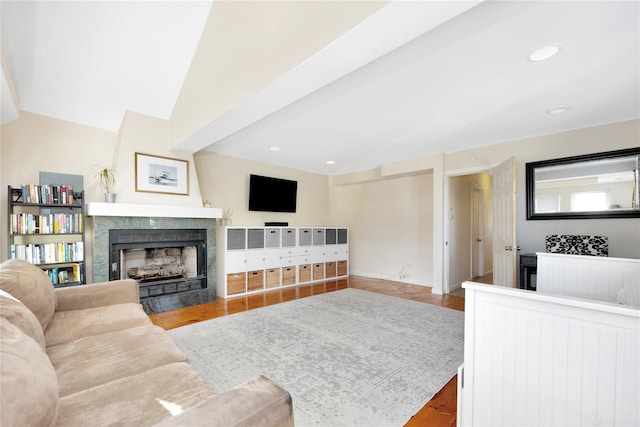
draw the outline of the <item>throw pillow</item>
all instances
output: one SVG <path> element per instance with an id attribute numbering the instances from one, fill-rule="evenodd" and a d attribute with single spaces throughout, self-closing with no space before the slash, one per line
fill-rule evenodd
<path id="1" fill-rule="evenodd" d="M 53 316 L 56 306 L 56 297 L 54 288 L 48 276 L 39 268 L 25 261 L 15 259 L 3 262 L 0 266 L 0 289 L 4 290 L 22 302 L 36 317 L 45 331 Z"/>

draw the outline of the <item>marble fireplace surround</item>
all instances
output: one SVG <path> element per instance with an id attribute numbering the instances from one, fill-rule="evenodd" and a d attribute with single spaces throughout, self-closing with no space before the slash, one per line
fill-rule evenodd
<path id="1" fill-rule="evenodd" d="M 87 215 L 91 220 L 93 231 L 93 282 L 109 281 L 109 229 L 207 229 L 207 288 L 163 296 L 143 299 L 142 303 L 147 313 L 155 313 L 205 303 L 215 300 L 216 296 L 216 218 L 223 216 L 220 208 L 198 208 L 162 205 L 113 203 L 87 203 Z"/>

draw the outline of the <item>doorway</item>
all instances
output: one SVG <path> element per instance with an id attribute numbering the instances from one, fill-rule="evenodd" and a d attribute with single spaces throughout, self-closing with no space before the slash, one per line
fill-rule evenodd
<path id="1" fill-rule="evenodd" d="M 487 171 L 466 175 L 453 176 L 449 177 L 448 194 L 448 235 L 447 239 L 448 255 L 448 287 L 450 293 L 461 287 L 462 282 L 490 275 L 493 269 L 492 246 L 493 236 L 492 175 Z"/>

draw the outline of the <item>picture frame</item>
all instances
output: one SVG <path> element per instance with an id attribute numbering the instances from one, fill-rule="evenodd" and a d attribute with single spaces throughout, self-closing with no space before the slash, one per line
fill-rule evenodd
<path id="1" fill-rule="evenodd" d="M 135 191 L 180 195 L 189 195 L 189 182 L 188 161 L 184 160 L 136 152 L 135 155 L 135 178 L 136 184 Z"/>

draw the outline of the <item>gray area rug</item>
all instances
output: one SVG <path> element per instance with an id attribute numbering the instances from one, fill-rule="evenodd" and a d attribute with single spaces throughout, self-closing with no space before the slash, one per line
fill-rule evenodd
<path id="1" fill-rule="evenodd" d="M 430 400 L 455 374 L 463 359 L 463 312 L 427 304 L 355 289 L 345 289 L 236 314 L 182 327 L 169 331 L 194 366 L 218 392 L 224 392 L 260 374 L 267 376 L 285 387 L 293 397 L 296 426 L 401 426 Z"/>

